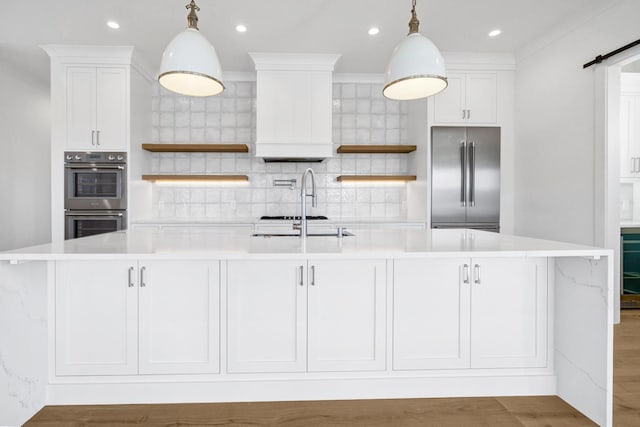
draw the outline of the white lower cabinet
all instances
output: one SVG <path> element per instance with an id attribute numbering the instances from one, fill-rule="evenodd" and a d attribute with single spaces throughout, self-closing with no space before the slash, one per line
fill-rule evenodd
<path id="1" fill-rule="evenodd" d="M 181 261 L 77 261 L 69 262 L 61 261 L 56 263 L 55 304 L 56 314 L 55 334 L 56 375 L 117 375 L 215 373 L 219 372 L 219 262 Z"/>
<path id="2" fill-rule="evenodd" d="M 227 340 L 228 344 L 227 365 L 230 373 L 350 371 L 385 370 L 386 278 L 386 262 L 382 260 L 267 260 L 227 261 Z"/>
<path id="3" fill-rule="evenodd" d="M 417 369 L 443 369 L 468 368 L 470 363 L 470 287 L 462 283 L 463 263 L 457 259 L 395 259 L 394 263 L 393 306 L 393 366 L 394 370 Z"/>
<path id="4" fill-rule="evenodd" d="M 393 366 L 394 370 L 477 368 L 516 368 L 543 367 L 547 365 L 547 258 L 515 258 L 434 259 L 394 260 L 394 279 Z"/>
<path id="5" fill-rule="evenodd" d="M 138 368 L 137 350 L 138 338 L 137 318 L 138 310 L 138 293 L 137 286 L 129 287 L 128 275 L 129 269 L 133 264 L 129 261 L 58 261 L 56 265 L 55 304 L 55 358 L 57 375 L 122 375 L 137 374 Z"/>
<path id="6" fill-rule="evenodd" d="M 471 368 L 511 368 L 544 367 L 547 363 L 547 258 L 472 258 L 471 263 Z"/>

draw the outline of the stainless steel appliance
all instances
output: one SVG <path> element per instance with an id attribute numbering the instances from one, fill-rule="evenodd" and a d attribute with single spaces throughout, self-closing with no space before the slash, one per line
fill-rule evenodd
<path id="1" fill-rule="evenodd" d="M 65 199 L 64 203 L 65 213 L 65 238 L 69 239 L 120 230 L 126 228 L 127 188 L 126 152 L 65 152 L 64 156 L 65 164 Z"/>
<path id="2" fill-rule="evenodd" d="M 65 211 L 65 238 L 68 239 L 83 237 L 126 229 L 126 211 L 111 211 L 98 210 L 94 211 Z"/>
<path id="3" fill-rule="evenodd" d="M 470 228 L 498 232 L 500 219 L 500 127 L 433 127 L 431 142 L 431 216 L 432 228 Z"/>
<path id="4" fill-rule="evenodd" d="M 126 159 L 126 153 L 118 152 L 65 152 L 65 210 L 93 210 L 97 209 L 118 210 L 125 210 L 127 205 L 126 188 L 127 182 Z"/>

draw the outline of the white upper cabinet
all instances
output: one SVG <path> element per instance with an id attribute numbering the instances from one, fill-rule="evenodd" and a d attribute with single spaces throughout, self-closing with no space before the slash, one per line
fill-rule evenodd
<path id="1" fill-rule="evenodd" d="M 640 75 L 633 73 L 623 73 L 621 81 L 620 127 L 620 176 L 623 178 L 640 178 Z"/>
<path id="2" fill-rule="evenodd" d="M 444 91 L 433 97 L 433 113 L 434 123 L 488 124 L 495 124 L 497 120 L 497 78 L 496 73 L 486 72 L 470 72 L 466 73 L 449 73 L 448 78 L 448 86 Z"/>
<path id="3" fill-rule="evenodd" d="M 332 72 L 339 55 L 323 54 L 282 54 L 250 53 L 257 70 L 256 156 L 267 158 L 324 158 L 332 156 Z"/>
<path id="4" fill-rule="evenodd" d="M 80 46 L 46 45 L 41 47 L 51 56 L 52 151 L 52 155 L 56 158 L 60 151 L 127 151 L 129 146 L 130 130 L 130 108 L 132 47 L 108 46 Z"/>
<path id="5" fill-rule="evenodd" d="M 126 68 L 106 67 L 67 67 L 67 149 L 71 150 L 102 151 L 126 151 L 127 133 L 127 115 L 128 111 L 127 94 L 127 72 Z"/>

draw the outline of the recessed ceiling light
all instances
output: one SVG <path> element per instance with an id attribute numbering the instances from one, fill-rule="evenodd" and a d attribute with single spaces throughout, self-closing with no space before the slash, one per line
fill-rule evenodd
<path id="1" fill-rule="evenodd" d="M 115 29 L 119 29 L 120 27 L 120 25 L 115 21 L 109 20 L 111 21 L 107 21 L 107 23 L 106 23 L 109 28 Z"/>
<path id="2" fill-rule="evenodd" d="M 372 27 L 368 30 L 368 34 L 371 35 L 377 35 L 379 32 L 379 28 L 375 27 Z"/>
<path id="3" fill-rule="evenodd" d="M 236 26 L 236 30 L 239 32 L 243 33 L 247 31 L 247 27 L 244 25 L 240 24 Z"/>
<path id="4" fill-rule="evenodd" d="M 491 37 L 495 37 L 501 34 L 501 30 L 497 29 L 493 29 L 488 35 Z"/>

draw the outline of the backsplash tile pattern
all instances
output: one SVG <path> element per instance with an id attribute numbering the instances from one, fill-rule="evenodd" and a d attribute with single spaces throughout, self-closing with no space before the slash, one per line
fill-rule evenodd
<path id="1" fill-rule="evenodd" d="M 339 144 L 407 144 L 406 126 L 408 117 L 407 104 L 383 99 L 381 84 L 333 83 L 333 131 L 334 157 L 319 163 L 265 163 L 261 158 L 254 158 L 256 123 L 256 82 L 228 82 L 222 96 L 203 99 L 178 96 L 164 90 L 156 82 L 152 102 L 152 143 L 243 143 L 249 146 L 250 153 L 150 153 L 152 174 L 241 174 L 250 176 L 247 184 L 152 184 L 153 218 L 203 219 L 255 218 L 265 215 L 294 215 L 300 212 L 300 178 L 306 167 L 312 167 L 316 175 L 318 194 L 318 206 L 309 210 L 311 215 L 326 215 L 332 218 L 406 218 L 406 188 L 404 184 L 387 185 L 371 183 L 345 184 L 336 181 L 336 177 L 343 174 L 408 174 L 409 155 L 383 154 L 335 154 Z M 274 187 L 274 179 L 296 179 L 296 188 Z"/>

